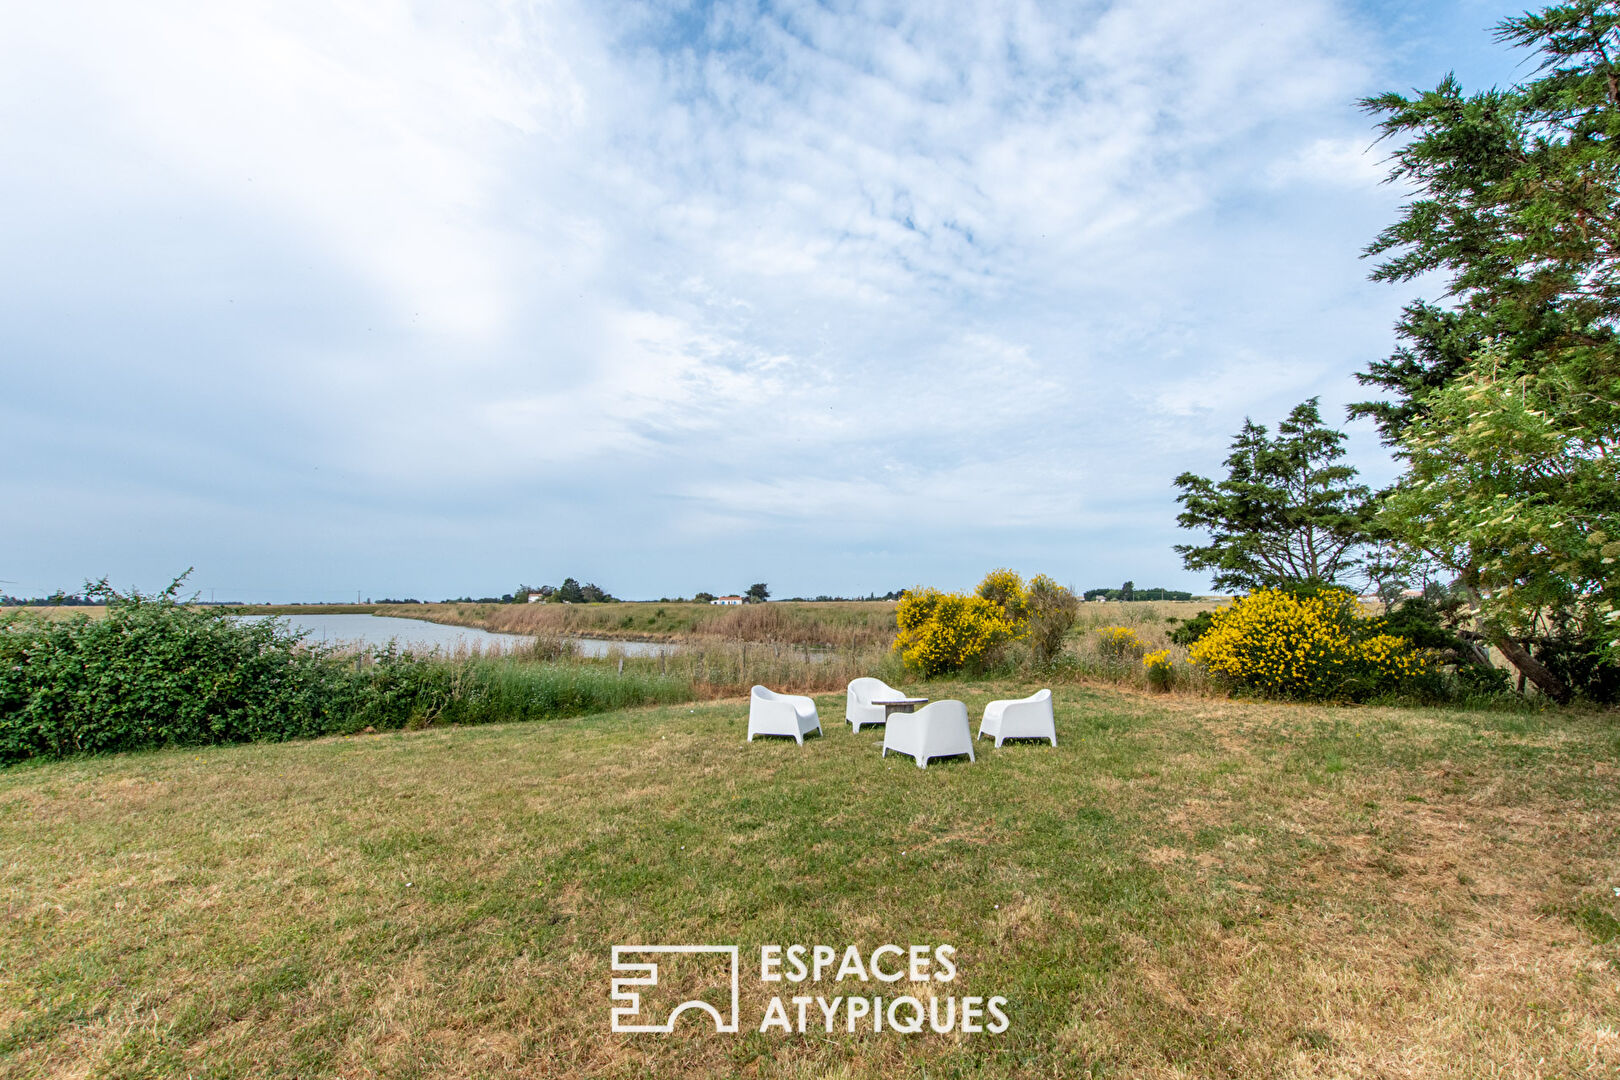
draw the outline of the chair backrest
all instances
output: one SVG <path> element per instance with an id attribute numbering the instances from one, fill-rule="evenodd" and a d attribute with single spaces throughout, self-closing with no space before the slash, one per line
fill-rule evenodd
<path id="1" fill-rule="evenodd" d="M 751 697 L 766 699 L 774 699 L 780 696 L 762 685 L 754 685 L 751 689 Z"/>
<path id="2" fill-rule="evenodd" d="M 864 703 L 869 703 L 875 699 L 898 698 L 904 696 L 880 680 L 872 677 L 859 677 L 848 683 L 848 691 L 858 700 Z"/>
<path id="3" fill-rule="evenodd" d="M 914 716 L 921 720 L 931 720 L 936 718 L 943 720 L 954 718 L 960 719 L 962 723 L 967 724 L 967 710 L 965 705 L 962 701 L 951 699 L 945 699 L 930 703 L 917 710 Z"/>
<path id="4" fill-rule="evenodd" d="M 1033 702 L 1048 700 L 1052 697 L 1052 692 L 1048 689 L 1042 689 L 1025 700 Z"/>

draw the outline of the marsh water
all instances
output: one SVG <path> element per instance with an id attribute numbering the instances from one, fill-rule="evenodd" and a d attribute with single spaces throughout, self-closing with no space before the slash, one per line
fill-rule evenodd
<path id="1" fill-rule="evenodd" d="M 528 636 L 495 632 L 416 619 L 360 614 L 311 614 L 276 616 L 296 631 L 306 631 L 310 641 L 339 646 L 382 647 L 395 641 L 400 649 L 430 650 L 435 648 L 448 652 L 464 649 L 488 650 L 493 647 L 509 649 L 526 645 L 533 640 Z M 660 651 L 675 652 L 679 645 L 584 638 L 572 638 L 584 657 L 603 657 L 616 647 L 626 656 L 656 656 Z M 236 616 L 242 619 L 265 619 L 273 616 Z"/>

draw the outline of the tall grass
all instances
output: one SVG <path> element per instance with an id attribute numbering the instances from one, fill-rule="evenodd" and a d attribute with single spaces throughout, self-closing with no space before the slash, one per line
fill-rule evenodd
<path id="1" fill-rule="evenodd" d="M 916 679 L 890 650 L 895 632 L 892 603 L 783 603 L 726 608 L 703 605 L 433 605 L 434 620 L 503 632 L 536 635 L 533 645 L 463 647 L 451 659 L 496 656 L 611 668 L 631 674 L 653 672 L 687 680 L 696 699 L 745 695 L 756 682 L 785 692 L 818 693 L 841 690 L 856 676 L 877 676 L 897 686 Z M 1168 636 L 1179 622 L 1223 602 L 1085 603 L 1057 661 L 1038 666 L 1023 647 L 1014 647 L 993 671 L 1006 677 L 1027 676 L 1050 682 L 1099 682 L 1148 691 L 1146 671 L 1138 657 L 1110 658 L 1097 648 L 1099 628 L 1120 625 L 1134 630 L 1149 651 L 1168 648 L 1176 671 L 1177 693 L 1214 693 L 1205 672 L 1188 664 L 1186 648 L 1170 643 Z M 662 634 L 670 648 L 653 657 L 632 657 L 615 650 L 599 660 L 580 657 L 570 636 L 655 638 L 633 627 L 692 627 Z M 407 609 L 419 618 L 430 613 L 424 605 Z"/>
<path id="2" fill-rule="evenodd" d="M 1217 692 L 1204 669 L 1190 664 L 1186 647 L 1172 643 L 1168 637 L 1178 624 L 1202 611 L 1224 607 L 1226 600 L 1207 601 L 1167 601 L 1086 603 L 1081 606 L 1080 616 L 1067 641 L 1065 650 L 1054 668 L 1054 674 L 1080 681 L 1097 681 L 1144 691 L 1150 690 L 1147 673 L 1139 655 L 1111 656 L 1101 647 L 1101 630 L 1120 626 L 1133 631 L 1148 653 L 1167 648 L 1175 674 L 1173 689 L 1179 693 L 1207 695 Z"/>
<path id="3" fill-rule="evenodd" d="M 623 672 L 604 664 L 527 662 L 483 656 L 457 659 L 400 657 L 360 665 L 359 676 L 366 692 L 343 726 L 347 730 L 424 727 L 430 725 L 545 720 L 642 706 L 694 700 L 693 686 L 681 676 L 634 668 Z"/>
<path id="4" fill-rule="evenodd" d="M 727 607 L 690 603 L 625 603 L 582 605 L 548 604 L 506 605 L 468 604 L 409 605 L 377 608 L 376 614 L 415 618 L 506 633 L 653 641 L 679 641 L 691 638 L 720 639 L 775 644 L 847 648 L 887 645 L 895 635 L 894 604 L 890 602 L 781 603 Z"/>
<path id="5" fill-rule="evenodd" d="M 581 658 L 566 637 L 554 634 L 537 637 L 535 648 L 548 662 L 620 670 L 627 675 L 652 673 L 686 680 L 695 699 L 744 696 L 755 683 L 783 692 L 820 693 L 841 691 L 857 676 L 876 676 L 898 687 L 918 680 L 892 650 L 892 619 L 884 632 L 852 625 L 847 640 L 834 649 L 768 638 L 786 638 L 800 623 L 787 603 L 720 610 L 736 636 L 688 635 L 670 642 L 667 649 L 648 657 L 629 656 L 614 648 L 604 658 Z M 1217 604 L 1175 602 L 1087 603 L 1060 656 L 1052 664 L 1036 665 L 1025 648 L 1015 646 L 989 674 L 1053 683 L 1100 682 L 1146 691 L 1150 689 L 1140 657 L 1110 658 L 1098 648 L 1098 630 L 1109 625 L 1132 628 L 1148 651 L 1168 648 L 1177 673 L 1177 693 L 1215 693 L 1205 673 L 1187 662 L 1186 648 L 1169 643 L 1168 635 L 1180 621 Z M 522 657 L 533 655 L 520 646 L 504 655 Z"/>
<path id="6" fill-rule="evenodd" d="M 893 682 L 908 678 L 898 658 L 885 647 L 871 646 L 854 649 L 826 650 L 802 646 L 707 639 L 670 646 L 651 655 L 630 656 L 615 646 L 604 657 L 586 658 L 575 653 L 546 660 L 543 666 L 604 672 L 617 677 L 670 679 L 688 688 L 691 701 L 744 696 L 754 684 L 765 685 L 774 690 L 797 693 L 822 693 L 842 690 L 856 677 L 873 674 Z"/>

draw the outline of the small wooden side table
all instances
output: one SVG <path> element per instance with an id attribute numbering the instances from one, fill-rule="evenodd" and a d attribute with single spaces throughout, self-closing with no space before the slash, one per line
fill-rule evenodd
<path id="1" fill-rule="evenodd" d="M 885 710 L 885 723 L 895 713 L 913 713 L 916 708 L 927 703 L 931 699 L 925 698 L 907 698 L 880 700 L 874 699 L 871 703 L 875 705 L 882 705 Z"/>

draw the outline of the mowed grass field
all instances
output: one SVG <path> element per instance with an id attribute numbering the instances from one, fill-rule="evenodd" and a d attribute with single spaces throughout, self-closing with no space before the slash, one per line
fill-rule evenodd
<path id="1" fill-rule="evenodd" d="M 981 744 L 978 764 L 879 757 L 880 730 L 848 731 L 839 694 L 818 697 L 826 738 L 744 741 L 746 703 L 726 701 L 546 722 L 76 760 L 0 771 L 0 1076 L 487 1077 L 504 1076 L 997 1077 L 1592 1076 L 1620 1071 L 1619 731 L 1612 716 L 1285 707 L 1059 687 L 1059 746 Z M 879 985 L 763 986 L 756 977 L 759 945 L 796 943 L 955 945 L 958 994 L 1006 995 L 1011 1026 L 1004 1034 L 757 1033 L 768 993 L 890 995 Z M 742 1033 L 611 1034 L 609 949 L 629 943 L 737 943 L 743 954 Z M 906 689 L 981 705 L 1030 687 L 952 683 Z"/>

